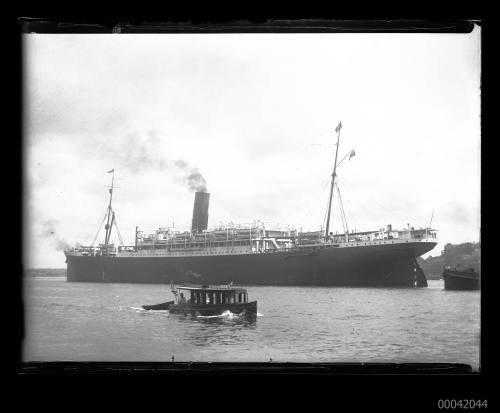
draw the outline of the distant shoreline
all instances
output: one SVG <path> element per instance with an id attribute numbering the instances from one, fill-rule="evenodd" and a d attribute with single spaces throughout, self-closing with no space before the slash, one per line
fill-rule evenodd
<path id="1" fill-rule="evenodd" d="M 425 259 L 421 257 L 416 259 L 426 275 L 427 279 L 436 279 L 440 278 L 444 268 L 448 266 L 460 265 L 468 267 L 472 267 L 479 271 L 480 267 L 481 247 L 479 242 L 467 242 L 469 243 L 455 244 L 447 243 L 439 256 L 430 256 Z"/>
<path id="2" fill-rule="evenodd" d="M 47 277 L 55 277 L 66 276 L 66 268 L 42 268 L 40 269 L 25 269 L 24 271 L 24 275 L 30 277 L 38 277 L 42 276 Z"/>

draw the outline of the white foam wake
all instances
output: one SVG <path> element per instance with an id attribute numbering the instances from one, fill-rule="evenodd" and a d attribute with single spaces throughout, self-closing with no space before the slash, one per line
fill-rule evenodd
<path id="1" fill-rule="evenodd" d="M 130 306 L 127 308 L 134 310 L 135 310 L 136 313 L 169 313 L 169 311 L 167 310 L 147 310 L 141 307 L 138 307 Z"/>
<path id="2" fill-rule="evenodd" d="M 206 316 L 198 315 L 197 318 L 218 318 L 231 319 L 240 317 L 240 315 L 238 314 L 233 313 L 229 310 L 227 310 L 222 313 L 223 314 L 218 315 Z"/>

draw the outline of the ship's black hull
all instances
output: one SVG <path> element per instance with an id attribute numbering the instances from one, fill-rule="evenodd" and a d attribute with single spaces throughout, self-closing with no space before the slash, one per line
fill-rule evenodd
<path id="1" fill-rule="evenodd" d="M 67 255 L 67 280 L 83 282 L 156 283 L 190 283 L 223 284 L 231 282 L 242 285 L 322 286 L 341 286 L 414 287 L 418 277 L 415 265 L 415 258 L 432 249 L 437 244 L 432 242 L 412 242 L 343 248 L 323 248 L 316 251 L 263 253 L 256 254 L 162 257 L 125 257 L 81 256 Z M 422 285 L 422 279 L 419 286 L 426 286 L 425 277 Z"/>
<path id="2" fill-rule="evenodd" d="M 480 290 L 480 279 L 477 273 L 473 272 L 452 270 L 445 270 L 442 275 L 444 282 L 444 288 L 447 290 Z"/>

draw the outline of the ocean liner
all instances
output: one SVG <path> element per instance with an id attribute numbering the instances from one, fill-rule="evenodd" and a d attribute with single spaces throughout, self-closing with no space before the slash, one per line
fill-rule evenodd
<path id="1" fill-rule="evenodd" d="M 342 206 L 340 211 L 345 230 L 341 234 L 329 232 L 333 193 L 335 188 L 341 200 L 336 178 L 337 167 L 346 157 L 337 163 L 341 123 L 335 129 L 338 135 L 324 230 L 303 232 L 292 228 L 271 226 L 258 221 L 248 225 L 224 225 L 208 230 L 208 215 L 210 194 L 206 192 L 195 192 L 191 231 L 181 231 L 171 228 L 161 228 L 152 232 L 141 231 L 136 227 L 134 245 L 124 245 L 116 223 L 112 202 L 114 183 L 114 169 L 108 172 L 113 173 L 109 195 L 109 204 L 101 226 L 106 221 L 104 242 L 96 246 L 79 246 L 64 251 L 67 265 L 67 280 L 84 282 L 227 284 L 231 282 L 240 285 L 396 287 L 427 287 L 425 275 L 415 259 L 433 249 L 437 242 L 435 230 L 429 227 L 416 229 L 412 227 L 394 230 L 391 225 L 374 231 L 356 232 L 349 231 Z M 115 227 L 121 243 L 117 247 L 111 241 L 111 231 Z M 345 156 L 354 156 L 353 150 Z"/>

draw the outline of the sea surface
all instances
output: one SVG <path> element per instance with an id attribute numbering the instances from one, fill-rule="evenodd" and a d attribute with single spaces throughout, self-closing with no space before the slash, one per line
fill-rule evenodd
<path id="1" fill-rule="evenodd" d="M 142 304 L 156 304 L 173 299 L 169 285 L 93 283 L 67 283 L 65 277 L 24 277 L 25 334 L 23 361 L 172 361 L 206 361 L 259 362 L 272 360 L 278 362 L 445 362 L 470 364 L 475 371 L 480 368 L 480 291 L 445 291 L 442 280 L 429 280 L 429 288 L 415 289 L 385 288 L 293 287 L 248 286 L 249 300 L 258 300 L 258 317 L 251 321 L 229 313 L 219 317 L 205 318 L 170 314 L 166 311 L 146 311 L 141 309 Z"/>

